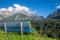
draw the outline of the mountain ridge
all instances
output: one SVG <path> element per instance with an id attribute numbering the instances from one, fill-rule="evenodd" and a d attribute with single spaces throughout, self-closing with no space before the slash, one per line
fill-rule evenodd
<path id="1" fill-rule="evenodd" d="M 60 9 L 55 10 L 54 12 L 47 16 L 47 18 L 56 19 L 60 19 Z"/>
<path id="2" fill-rule="evenodd" d="M 0 18 L 1 18 L 0 21 L 15 21 L 27 20 L 40 20 L 44 18 L 44 17 L 36 15 L 37 14 L 27 14 L 29 13 L 26 14 L 18 12 L 19 13 L 13 13 L 15 14 L 8 16 L 10 15 L 5 15 L 9 13 L 5 12 L 4 14 L 4 12 L 0 14 L 1 15 Z M 2 19 L 3 20 L 1 20 L 1 19 Z"/>

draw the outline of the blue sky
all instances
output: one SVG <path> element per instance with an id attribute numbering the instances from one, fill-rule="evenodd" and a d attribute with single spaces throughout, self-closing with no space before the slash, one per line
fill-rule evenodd
<path id="1" fill-rule="evenodd" d="M 55 10 L 56 10 L 56 3 L 58 3 L 59 5 L 60 1 L 60 0 L 0 0 L 0 8 L 6 8 L 10 6 L 13 6 L 13 4 L 19 4 L 23 6 L 25 6 L 31 9 L 32 10 L 37 10 L 37 15 L 39 15 L 45 17 L 46 17 Z"/>

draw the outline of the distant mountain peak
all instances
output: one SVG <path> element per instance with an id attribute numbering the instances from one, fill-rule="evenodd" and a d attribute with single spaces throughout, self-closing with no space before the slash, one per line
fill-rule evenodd
<path id="1" fill-rule="evenodd" d="M 47 18 L 59 19 L 60 19 L 60 8 L 54 11 L 54 12 L 49 15 L 48 16 Z"/>
<path id="2" fill-rule="evenodd" d="M 2 11 L 0 14 L 0 20 L 3 19 L 3 21 L 14 21 L 27 20 L 40 20 L 44 18 L 35 14 L 30 14 L 25 12 L 21 13 L 23 12 L 12 13 L 14 14 L 11 13 L 10 15 L 10 12 L 6 11 Z M 12 15 L 11 16 L 11 14 L 12 14 Z"/>

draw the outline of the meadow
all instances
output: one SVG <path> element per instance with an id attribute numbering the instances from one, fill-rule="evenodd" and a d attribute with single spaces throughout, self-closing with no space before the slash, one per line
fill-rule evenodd
<path id="1" fill-rule="evenodd" d="M 4 31 L 0 31 L 0 40 L 57 40 L 53 38 L 44 37 L 36 36 L 36 35 L 32 33 L 27 35 L 23 35 L 23 36 L 18 33 L 11 33 L 5 34 Z"/>

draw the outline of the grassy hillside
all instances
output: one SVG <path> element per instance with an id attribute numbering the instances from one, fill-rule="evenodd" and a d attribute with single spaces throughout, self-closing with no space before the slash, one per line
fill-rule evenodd
<path id="1" fill-rule="evenodd" d="M 32 32 L 31 34 L 28 35 L 23 35 L 23 37 L 19 34 L 18 33 L 9 33 L 7 35 L 3 31 L 0 31 L 0 40 L 57 40 L 52 38 L 47 38 L 47 37 L 39 37 L 33 34 Z M 23 39 L 22 38 L 23 38 Z"/>

